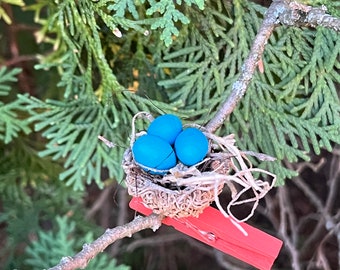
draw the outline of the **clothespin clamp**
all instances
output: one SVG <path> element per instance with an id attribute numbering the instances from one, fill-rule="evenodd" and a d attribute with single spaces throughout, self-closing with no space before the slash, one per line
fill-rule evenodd
<path id="1" fill-rule="evenodd" d="M 224 217 L 217 209 L 208 206 L 199 217 L 173 218 L 167 217 L 163 219 L 162 223 L 169 226 L 173 226 L 177 230 L 215 248 L 223 252 L 239 259 L 261 270 L 270 270 L 274 262 L 277 257 L 282 246 L 282 241 L 268 234 L 245 223 L 240 223 L 246 234 L 242 233 L 229 218 Z M 150 215 L 152 210 L 144 206 L 140 198 L 133 197 L 129 204 L 131 208 L 145 215 Z"/>

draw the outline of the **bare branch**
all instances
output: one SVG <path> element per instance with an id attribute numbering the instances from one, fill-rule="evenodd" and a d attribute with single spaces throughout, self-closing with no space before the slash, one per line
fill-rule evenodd
<path id="1" fill-rule="evenodd" d="M 278 188 L 278 194 L 280 209 L 280 219 L 279 232 L 282 237 L 286 247 L 290 254 L 292 262 L 292 268 L 297 270 L 301 269 L 299 257 L 299 252 L 297 246 L 298 232 L 292 229 L 296 223 L 296 218 L 294 214 L 293 206 L 291 205 L 286 185 Z M 289 233 L 290 231 L 292 235 L 290 237 Z"/>
<path id="2" fill-rule="evenodd" d="M 104 202 L 106 202 L 111 193 L 115 186 L 113 185 L 111 185 L 107 187 L 101 192 L 101 194 L 91 208 L 87 211 L 86 215 L 86 219 L 89 219 L 93 217 L 99 209 L 100 210 L 103 206 Z M 119 225 L 121 225 L 120 223 Z"/>
<path id="3" fill-rule="evenodd" d="M 51 270 L 71 270 L 79 268 L 84 269 L 91 259 L 101 252 L 111 244 L 117 240 L 127 237 L 131 237 L 135 233 L 145 229 L 152 228 L 150 229 L 157 230 L 161 226 L 161 222 L 164 217 L 160 215 L 153 214 L 146 217 L 137 216 L 133 221 L 122 226 L 119 226 L 112 229 L 107 229 L 104 234 L 97 239 L 93 242 L 89 244 L 84 244 L 83 249 L 79 253 L 72 257 L 63 257 L 58 265 L 55 266 L 49 269 Z"/>
<path id="4" fill-rule="evenodd" d="M 317 7 L 312 7 L 295 2 L 291 2 L 289 5 L 289 9 L 282 13 L 280 17 L 280 22 L 285 25 L 302 27 L 304 26 L 311 27 L 315 27 L 320 26 L 332 29 L 336 31 L 340 31 L 340 19 L 332 16 L 326 13 L 327 9 L 325 6 Z"/>
<path id="5" fill-rule="evenodd" d="M 123 186 L 119 186 L 118 189 L 118 208 L 117 225 L 121 226 L 122 225 L 126 223 L 128 219 L 128 196 L 127 189 L 122 187 Z M 113 257 L 117 256 L 117 255 L 121 249 L 120 249 L 122 242 L 121 240 L 117 240 L 112 246 L 112 248 L 110 252 Z"/>
<path id="6" fill-rule="evenodd" d="M 127 246 L 126 249 L 127 252 L 131 252 L 140 247 L 153 246 L 157 246 L 161 244 L 178 241 L 183 241 L 189 239 L 186 235 L 175 232 L 176 233 L 171 233 L 163 235 L 153 236 L 146 238 L 142 238 L 134 241 Z"/>
<path id="7" fill-rule="evenodd" d="M 224 269 L 229 270 L 227 269 L 240 270 L 253 269 L 252 267 L 245 263 L 236 259 L 231 256 L 220 251 L 215 249 L 214 252 L 214 256 L 219 265 Z"/>
<path id="8" fill-rule="evenodd" d="M 20 56 L 15 56 L 12 58 L 4 62 L 4 66 L 10 67 L 11 66 L 17 65 L 23 62 L 36 61 L 38 60 L 38 56 L 34 55 L 18 55 Z"/>

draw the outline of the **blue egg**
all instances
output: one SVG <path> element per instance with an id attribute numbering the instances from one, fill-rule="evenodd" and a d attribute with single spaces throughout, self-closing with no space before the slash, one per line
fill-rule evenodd
<path id="1" fill-rule="evenodd" d="M 177 116 L 170 114 L 166 114 L 158 117 L 152 121 L 147 131 L 148 134 L 159 137 L 163 139 L 172 145 L 175 141 L 175 140 L 178 135 L 182 130 L 182 125 L 181 121 Z"/>
<path id="2" fill-rule="evenodd" d="M 143 167 L 143 166 L 154 169 L 161 170 L 168 170 L 176 165 L 177 161 L 175 153 L 173 149 L 170 144 L 166 141 L 158 137 L 151 135 L 147 134 L 140 137 L 136 140 L 132 147 L 133 156 L 136 162 L 140 164 L 143 169 L 153 174 L 161 174 L 161 173 L 153 171 Z"/>
<path id="3" fill-rule="evenodd" d="M 180 133 L 177 137 L 175 143 L 175 151 L 178 158 L 184 165 L 191 166 L 203 160 L 208 153 L 209 145 L 208 140 L 204 134 L 199 129 L 195 128 L 187 128 Z"/>

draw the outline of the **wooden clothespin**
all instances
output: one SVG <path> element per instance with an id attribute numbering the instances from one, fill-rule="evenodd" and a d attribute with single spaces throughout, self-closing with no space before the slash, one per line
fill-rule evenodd
<path id="1" fill-rule="evenodd" d="M 172 226 L 177 230 L 213 247 L 223 252 L 241 260 L 261 270 L 270 270 L 282 246 L 282 241 L 268 234 L 245 223 L 241 223 L 242 228 L 247 232 L 247 236 L 234 225 L 230 219 L 224 216 L 216 209 L 212 207 L 207 207 L 199 217 L 173 218 L 167 217 L 161 222 L 166 225 Z M 152 210 L 144 206 L 142 200 L 134 197 L 129 204 L 131 208 L 145 215 L 150 215 Z"/>

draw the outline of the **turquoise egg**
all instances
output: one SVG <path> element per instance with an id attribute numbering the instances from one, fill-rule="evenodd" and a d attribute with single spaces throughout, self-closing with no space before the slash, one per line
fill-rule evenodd
<path id="1" fill-rule="evenodd" d="M 161 170 L 168 170 L 175 166 L 177 162 L 176 156 L 174 151 L 170 144 L 166 141 L 158 137 L 151 135 L 147 134 L 140 137 L 136 140 L 132 147 L 133 156 L 135 160 L 144 170 L 149 172 L 153 174 L 163 174 L 143 167 L 143 166 L 154 169 Z"/>
<path id="2" fill-rule="evenodd" d="M 209 145 L 208 140 L 204 134 L 199 129 L 195 128 L 187 128 L 180 133 L 177 137 L 174 146 L 176 154 L 178 158 L 184 165 L 191 166 L 203 160 L 208 153 Z"/>
<path id="3" fill-rule="evenodd" d="M 182 123 L 180 119 L 176 116 L 171 114 L 166 114 L 158 117 L 152 121 L 147 130 L 147 133 L 151 135 L 159 137 L 163 139 L 172 145 L 175 141 L 175 140 L 178 135 L 182 130 Z"/>

